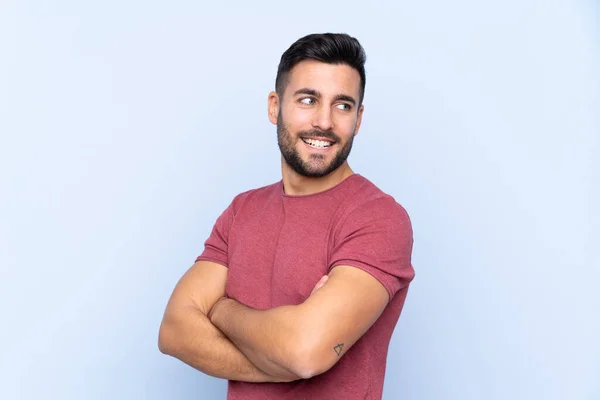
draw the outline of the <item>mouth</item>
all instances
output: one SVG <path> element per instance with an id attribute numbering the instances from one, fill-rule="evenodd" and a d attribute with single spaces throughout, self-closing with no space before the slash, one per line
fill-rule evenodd
<path id="1" fill-rule="evenodd" d="M 321 139 L 305 138 L 301 138 L 302 141 L 310 147 L 316 149 L 327 149 L 334 145 L 336 143 L 335 142 L 328 139 Z"/>

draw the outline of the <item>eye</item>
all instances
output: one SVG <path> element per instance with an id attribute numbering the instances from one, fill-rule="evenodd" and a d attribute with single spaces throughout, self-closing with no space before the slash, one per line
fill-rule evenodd
<path id="1" fill-rule="evenodd" d="M 306 98 L 302 98 L 298 101 L 301 101 L 299 102 L 305 105 L 311 105 L 315 104 L 315 99 L 310 97 L 304 97 Z"/>
<path id="2" fill-rule="evenodd" d="M 341 103 L 335 106 L 342 111 L 350 111 L 352 108 L 353 107 L 349 104 L 345 103 Z"/>

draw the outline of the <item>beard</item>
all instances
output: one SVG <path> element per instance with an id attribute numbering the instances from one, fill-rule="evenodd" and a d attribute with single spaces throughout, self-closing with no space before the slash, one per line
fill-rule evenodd
<path id="1" fill-rule="evenodd" d="M 317 129 L 306 131 L 299 131 L 294 137 L 288 130 L 284 122 L 280 111 L 277 122 L 277 131 L 278 145 L 285 162 L 297 173 L 302 176 L 318 178 L 323 177 L 334 171 L 346 161 L 351 151 L 354 137 L 354 131 L 348 140 L 337 152 L 331 161 L 328 164 L 325 156 L 321 154 L 311 154 L 307 160 L 303 160 L 295 146 L 296 142 L 302 137 L 306 138 L 319 137 L 327 138 L 335 141 L 336 145 L 340 144 L 342 140 L 330 130 L 324 131 Z"/>

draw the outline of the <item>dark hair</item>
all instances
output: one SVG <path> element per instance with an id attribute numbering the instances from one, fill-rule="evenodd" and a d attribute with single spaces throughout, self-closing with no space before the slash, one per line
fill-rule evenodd
<path id="1" fill-rule="evenodd" d="M 366 55 L 364 49 L 357 39 L 346 34 L 323 33 L 325 34 L 311 34 L 299 39 L 288 48 L 282 55 L 278 68 L 275 86 L 278 94 L 282 96 L 287 84 L 287 78 L 289 73 L 295 65 L 305 60 L 314 60 L 330 64 L 345 64 L 355 69 L 359 73 L 361 80 L 359 104 L 361 104 L 364 97 L 366 78 L 364 65 L 366 61 Z"/>

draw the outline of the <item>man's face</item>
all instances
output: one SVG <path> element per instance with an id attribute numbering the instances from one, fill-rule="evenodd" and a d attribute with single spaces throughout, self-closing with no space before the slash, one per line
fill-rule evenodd
<path id="1" fill-rule="evenodd" d="M 360 76 L 356 70 L 346 65 L 334 65 L 311 60 L 299 62 L 290 72 L 285 92 L 279 100 L 276 121 L 279 147 L 286 163 L 298 174 L 309 177 L 323 177 L 334 171 L 345 162 L 351 150 L 354 136 L 358 131 L 362 114 L 362 107 L 358 108 L 360 88 Z M 271 115 L 277 108 L 270 108 Z"/>

